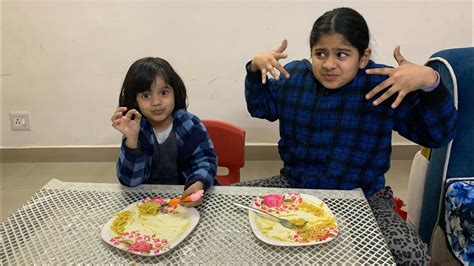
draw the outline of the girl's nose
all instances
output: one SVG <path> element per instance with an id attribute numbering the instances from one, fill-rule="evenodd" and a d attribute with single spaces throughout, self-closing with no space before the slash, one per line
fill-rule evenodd
<path id="1" fill-rule="evenodd" d="M 154 96 L 156 95 L 152 96 L 152 102 L 151 102 L 153 106 L 159 105 L 161 104 L 161 100 L 159 96 Z"/>
<path id="2" fill-rule="evenodd" d="M 323 68 L 327 69 L 331 69 L 335 68 L 336 64 L 332 57 L 330 57 L 326 59 L 323 63 Z"/>

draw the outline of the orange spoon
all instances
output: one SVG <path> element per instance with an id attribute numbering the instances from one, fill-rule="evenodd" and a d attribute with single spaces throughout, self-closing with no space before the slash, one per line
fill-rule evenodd
<path id="1" fill-rule="evenodd" d="M 169 200 L 167 204 L 167 205 L 172 206 L 174 206 L 178 204 L 183 202 L 187 202 L 196 201 L 202 198 L 204 191 L 202 190 L 200 190 L 183 198 L 174 198 Z"/>

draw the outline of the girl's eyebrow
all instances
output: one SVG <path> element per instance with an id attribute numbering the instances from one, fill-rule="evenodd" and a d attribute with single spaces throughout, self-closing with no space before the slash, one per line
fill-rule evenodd
<path id="1" fill-rule="evenodd" d="M 348 52 L 352 51 L 348 48 L 337 48 L 337 51 Z"/>
<path id="2" fill-rule="evenodd" d="M 331 52 L 334 53 L 343 52 L 347 53 L 351 53 L 351 49 L 349 47 L 345 47 L 343 46 L 341 47 L 335 47 L 330 49 Z"/>
<path id="3" fill-rule="evenodd" d="M 335 51 L 350 52 L 351 50 L 350 48 L 342 47 L 337 47 L 330 50 Z M 329 50 L 326 48 L 322 48 L 322 47 L 320 48 L 314 48 L 313 51 L 325 51 Z"/>

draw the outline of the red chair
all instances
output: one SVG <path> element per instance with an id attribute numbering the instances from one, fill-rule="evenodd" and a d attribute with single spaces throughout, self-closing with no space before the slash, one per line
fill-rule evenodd
<path id="1" fill-rule="evenodd" d="M 229 171 L 227 175 L 217 175 L 216 178 L 220 185 L 228 185 L 240 182 L 240 169 L 245 165 L 245 131 L 241 128 L 228 122 L 217 120 L 202 120 L 214 145 L 215 151 L 218 158 L 218 166 L 227 168 Z"/>

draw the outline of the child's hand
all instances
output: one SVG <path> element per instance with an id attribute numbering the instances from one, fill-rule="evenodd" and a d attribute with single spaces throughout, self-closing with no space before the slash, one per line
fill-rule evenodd
<path id="1" fill-rule="evenodd" d="M 285 38 L 277 49 L 270 51 L 258 53 L 253 57 L 250 67 L 253 72 L 258 71 L 256 70 L 261 70 L 262 74 L 262 84 L 266 84 L 267 74 L 268 71 L 276 80 L 279 80 L 279 75 L 275 71 L 274 67 L 287 78 L 291 77 L 284 67 L 277 61 L 288 56 L 283 53 L 287 47 L 287 41 Z"/>
<path id="2" fill-rule="evenodd" d="M 118 107 L 113 115 L 111 119 L 113 128 L 114 128 L 121 132 L 127 139 L 126 141 L 130 143 L 126 143 L 129 148 L 137 148 L 138 144 L 134 142 L 138 142 L 138 136 L 140 128 L 141 114 L 137 110 L 133 109 L 128 111 L 124 117 L 123 112 L 127 111 L 127 107 Z M 132 120 L 133 115 L 136 117 Z"/>
<path id="3" fill-rule="evenodd" d="M 190 186 L 182 193 L 181 198 L 183 198 L 191 194 L 200 190 L 203 190 L 204 186 L 202 182 L 201 181 L 197 181 Z M 202 198 L 197 201 L 182 203 L 181 204 L 182 206 L 189 207 L 194 207 L 199 205 L 203 202 L 203 198 Z"/>
<path id="4" fill-rule="evenodd" d="M 385 89 L 387 89 L 380 97 L 373 101 L 373 105 L 378 105 L 394 94 L 399 93 L 396 99 L 390 107 L 395 108 L 399 106 L 405 96 L 409 93 L 417 90 L 423 87 L 428 86 L 436 82 L 437 78 L 437 75 L 435 71 L 429 67 L 414 64 L 406 60 L 401 54 L 399 45 L 394 50 L 394 57 L 399 65 L 399 67 L 395 68 L 367 69 L 365 73 L 370 74 L 385 75 L 389 76 L 387 79 L 378 85 L 368 93 L 366 95 L 366 99 L 370 99 L 379 92 Z"/>

